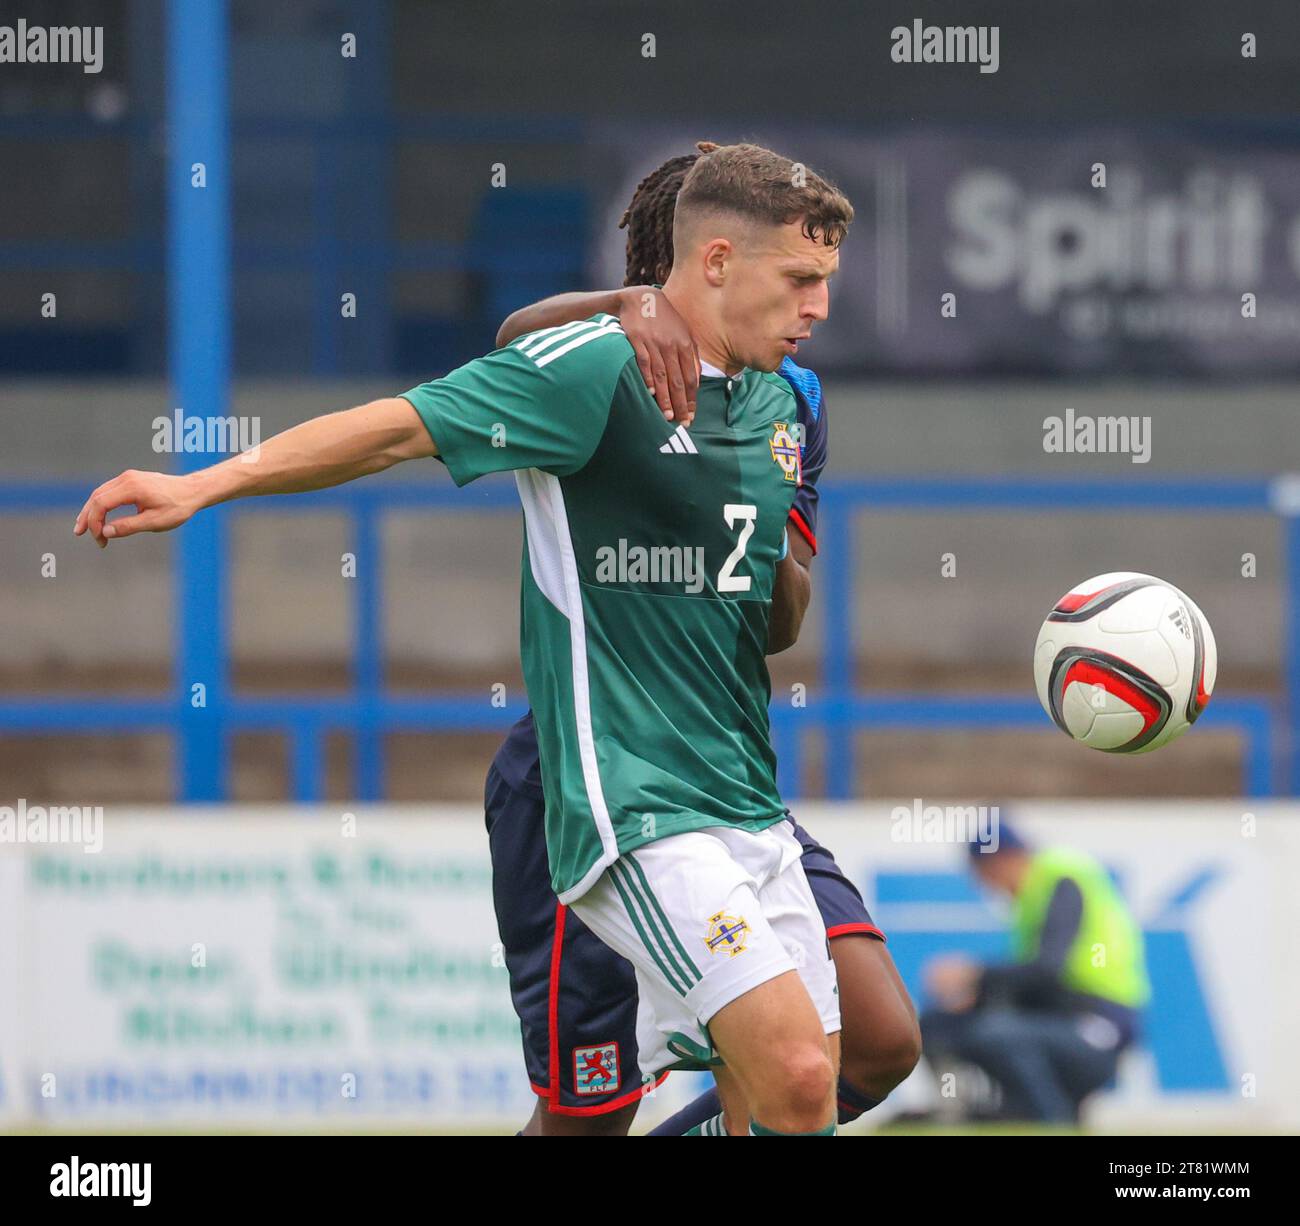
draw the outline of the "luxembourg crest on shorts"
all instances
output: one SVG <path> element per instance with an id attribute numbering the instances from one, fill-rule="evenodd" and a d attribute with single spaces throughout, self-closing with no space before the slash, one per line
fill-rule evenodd
<path id="1" fill-rule="evenodd" d="M 619 1055 L 617 1041 L 603 1044 L 573 1048 L 574 1070 L 574 1089 L 578 1095 L 598 1095 L 617 1089 L 620 1083 Z"/>
<path id="2" fill-rule="evenodd" d="M 774 426 L 773 433 L 769 443 L 773 461 L 782 469 L 784 480 L 801 483 L 801 458 L 799 446 L 787 423 L 777 422 Z"/>
<path id="3" fill-rule="evenodd" d="M 712 955 L 723 951 L 733 958 L 744 951 L 750 929 L 744 917 L 738 917 L 721 912 L 710 917 L 708 933 L 704 940 Z"/>

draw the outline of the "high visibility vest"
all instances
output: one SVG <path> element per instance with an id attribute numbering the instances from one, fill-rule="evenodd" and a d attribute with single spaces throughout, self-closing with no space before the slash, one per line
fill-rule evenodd
<path id="1" fill-rule="evenodd" d="M 1082 915 L 1077 936 L 1068 950 L 1062 968 L 1062 984 L 1069 989 L 1132 1007 L 1140 1007 L 1150 998 L 1150 986 L 1145 967 L 1142 935 L 1104 866 L 1084 853 L 1067 849 L 1048 849 L 1032 854 L 1029 866 L 1013 905 L 1012 939 L 1013 957 L 1018 963 L 1032 960 L 1037 954 L 1049 903 L 1057 883 L 1068 876 L 1078 887 L 1082 896 Z"/>

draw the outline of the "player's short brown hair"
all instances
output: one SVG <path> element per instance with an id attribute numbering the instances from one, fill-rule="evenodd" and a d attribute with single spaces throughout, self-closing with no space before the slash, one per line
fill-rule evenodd
<path id="1" fill-rule="evenodd" d="M 802 164 L 755 144 L 722 145 L 698 157 L 687 173 L 676 200 L 675 231 L 680 236 L 683 227 L 712 212 L 728 213 L 765 225 L 784 225 L 801 220 L 804 236 L 833 249 L 840 245 L 855 214 L 850 201 L 833 185 Z"/>

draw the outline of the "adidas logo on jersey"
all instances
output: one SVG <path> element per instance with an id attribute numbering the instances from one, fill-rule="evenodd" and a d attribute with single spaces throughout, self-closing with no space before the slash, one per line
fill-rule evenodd
<path id="1" fill-rule="evenodd" d="M 667 442 L 659 448 L 660 453 L 698 454 L 698 451 L 692 439 L 684 426 L 679 425 Z"/>

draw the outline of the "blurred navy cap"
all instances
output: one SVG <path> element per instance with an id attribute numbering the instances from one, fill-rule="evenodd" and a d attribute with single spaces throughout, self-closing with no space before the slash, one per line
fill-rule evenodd
<path id="1" fill-rule="evenodd" d="M 987 841 L 971 840 L 967 845 L 969 855 L 974 859 L 1007 851 L 1025 851 L 1028 845 L 1007 821 L 999 816 L 996 825 L 991 833 L 993 837 Z"/>

